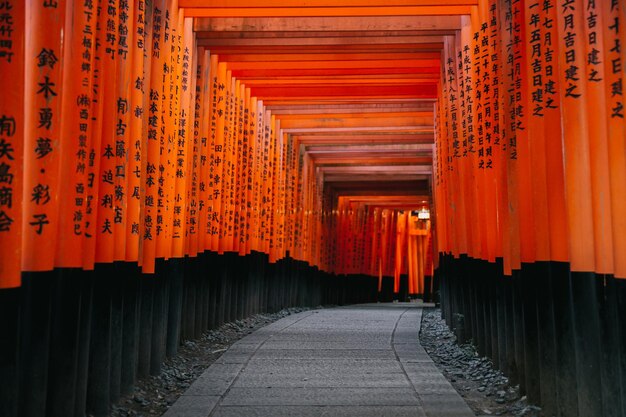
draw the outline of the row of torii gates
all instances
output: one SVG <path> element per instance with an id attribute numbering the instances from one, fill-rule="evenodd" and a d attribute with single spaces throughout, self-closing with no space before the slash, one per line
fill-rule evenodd
<path id="1" fill-rule="evenodd" d="M 0 7 L 0 305 L 2 319 L 0 416 L 102 416 L 142 376 L 159 373 L 162 361 L 182 342 L 226 321 L 287 306 L 440 297 L 443 314 L 461 341 L 471 340 L 549 416 L 626 416 L 626 282 L 626 139 L 623 86 L 626 63 L 626 2 L 619 0 L 234 0 L 1 0 Z"/>

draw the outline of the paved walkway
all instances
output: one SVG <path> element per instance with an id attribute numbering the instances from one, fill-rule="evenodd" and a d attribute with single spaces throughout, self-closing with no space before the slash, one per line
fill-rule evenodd
<path id="1" fill-rule="evenodd" d="M 249 335 L 236 343 L 202 374 L 199 378 L 163 417 L 227 417 L 261 416 L 274 417 L 291 416 L 306 417 L 319 416 L 398 417 L 403 416 L 456 417 L 475 416 L 464 401 L 439 371 L 419 343 L 418 338 L 422 310 L 416 303 L 364 305 L 309 311 L 284 318 Z"/>

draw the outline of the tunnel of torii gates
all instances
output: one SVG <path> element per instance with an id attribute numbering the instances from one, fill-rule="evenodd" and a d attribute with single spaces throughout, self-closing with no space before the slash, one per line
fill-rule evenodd
<path id="1" fill-rule="evenodd" d="M 626 42 L 625 0 L 264 0 L 0 0 L 0 416 L 102 416 L 142 376 L 158 374 L 164 357 L 175 354 L 179 343 L 227 321 L 289 306 L 440 297 L 443 314 L 460 341 L 470 341 L 550 416 L 626 416 L 626 137 L 623 94 Z"/>

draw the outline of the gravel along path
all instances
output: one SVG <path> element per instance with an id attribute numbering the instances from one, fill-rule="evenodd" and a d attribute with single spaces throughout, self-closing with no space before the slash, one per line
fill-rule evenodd
<path id="1" fill-rule="evenodd" d="M 479 356 L 472 344 L 459 345 L 454 334 L 449 330 L 445 322 L 441 317 L 441 310 L 437 309 L 424 309 L 420 335 L 420 342 L 437 366 L 478 416 L 535 417 L 540 417 L 541 408 L 527 403 L 526 397 L 519 394 L 519 386 L 510 386 L 508 378 L 499 371 L 494 369 L 490 360 Z"/>

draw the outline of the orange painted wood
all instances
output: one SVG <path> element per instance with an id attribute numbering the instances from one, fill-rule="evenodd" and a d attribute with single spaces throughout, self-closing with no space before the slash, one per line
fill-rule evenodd
<path id="1" fill-rule="evenodd" d="M 192 52 L 191 67 L 190 74 L 191 78 L 190 82 L 193 96 L 193 100 L 191 104 L 190 123 L 191 124 L 189 142 L 189 154 L 187 166 L 187 196 L 186 219 L 186 254 L 191 257 L 197 256 L 198 252 L 198 236 L 199 232 L 198 205 L 198 183 L 197 172 L 199 161 L 199 128 L 201 115 L 200 110 L 201 95 L 200 93 L 201 85 L 200 78 L 203 71 L 198 69 L 198 62 L 202 62 L 199 49 L 196 41 Z M 211 105 L 213 105 L 213 96 L 211 93 Z M 214 57 L 211 57 L 212 66 Z"/>
<path id="2" fill-rule="evenodd" d="M 260 181 L 261 171 L 260 167 L 261 163 L 261 154 L 262 150 L 261 137 L 263 130 L 263 125 L 262 106 L 255 97 L 251 96 L 250 103 L 250 138 L 252 146 L 250 157 L 252 164 L 252 180 L 250 194 L 250 199 L 252 206 L 250 213 L 250 230 L 249 247 L 250 251 L 258 251 L 259 241 L 258 237 L 259 233 L 259 217 Z"/>
<path id="3" fill-rule="evenodd" d="M 150 25 L 150 29 L 147 33 L 152 33 L 150 74 L 149 81 L 146 85 L 147 93 L 149 98 L 147 112 L 148 125 L 146 127 L 146 168 L 143 182 L 145 189 L 143 226 L 142 261 L 142 273 L 155 273 L 155 261 L 157 254 L 157 241 L 159 237 L 157 230 L 159 177 L 160 156 L 163 103 L 162 104 L 163 81 L 163 67 L 165 62 L 164 41 L 165 7 L 167 3 L 163 0 L 158 0 L 153 3 L 152 18 L 147 21 Z"/>
<path id="4" fill-rule="evenodd" d="M 238 106 L 236 94 L 236 79 L 232 77 L 231 71 L 227 71 L 226 84 L 227 95 L 226 120 L 226 124 L 224 134 L 224 162 L 222 186 L 222 225 L 221 234 L 223 241 L 220 250 L 225 251 L 233 251 L 233 238 L 234 216 L 235 206 L 234 202 L 235 196 L 235 190 L 237 155 L 236 147 L 237 139 L 236 121 Z"/>
<path id="5" fill-rule="evenodd" d="M 353 39 L 359 40 L 350 42 L 358 45 L 366 41 L 371 45 L 390 43 L 413 43 L 427 41 L 442 42 L 441 36 L 453 35 L 456 28 L 437 28 L 420 30 L 408 28 L 409 29 L 370 30 L 366 28 L 344 31 L 339 28 L 304 30 L 283 31 L 277 30 L 263 30 L 258 28 L 249 31 L 244 27 L 242 31 L 221 31 L 211 30 L 212 20 L 199 18 L 199 23 L 194 26 L 199 39 L 212 39 L 222 43 L 226 40 L 241 40 L 234 45 L 244 45 L 248 42 L 259 41 L 264 45 L 291 45 L 290 42 L 300 43 L 305 39 L 308 44 L 316 45 L 320 42 L 324 44 L 336 43 L 336 39 L 348 42 Z"/>
<path id="6" fill-rule="evenodd" d="M 368 76 L 366 75 L 379 76 L 405 74 L 411 75 L 414 74 L 425 74 L 432 75 L 437 74 L 440 70 L 438 66 L 433 66 L 417 67 L 408 65 L 400 67 L 376 68 L 363 67 L 343 68 L 271 68 L 243 69 L 234 69 L 235 76 L 244 80 L 249 78 L 270 77 L 288 77 L 290 78 L 298 76 Z M 312 102 L 308 100 L 303 104 L 308 104 Z"/>
<path id="7" fill-rule="evenodd" d="M 520 42 L 524 37 L 524 31 L 513 33 L 514 48 L 513 76 L 510 81 L 514 87 L 513 93 L 514 106 L 511 110 L 513 117 L 510 126 L 514 147 L 509 140 L 509 182 L 508 186 L 510 203 L 509 210 L 511 221 L 511 258 L 512 268 L 519 270 L 522 262 L 532 262 L 533 253 L 532 242 L 528 233 L 532 228 L 530 221 L 532 210 L 527 203 L 530 199 L 528 189 L 528 178 L 524 176 L 524 149 L 525 137 L 523 133 L 527 125 L 525 118 L 527 111 L 521 102 L 520 93 L 526 89 L 526 81 L 523 63 L 525 59 L 525 50 Z M 523 26 L 523 8 L 518 4 L 512 6 L 513 24 L 519 24 Z"/>
<path id="8" fill-rule="evenodd" d="M 562 262 L 569 262 L 569 247 L 568 240 L 564 176 L 563 155 L 563 140 L 546 140 L 545 145 L 548 197 L 548 202 L 550 234 L 550 252 L 551 260 Z M 544 79 L 544 84 L 553 83 L 554 89 L 550 91 L 544 91 L 545 110 L 545 121 L 544 126 L 546 138 L 562 138 L 562 129 L 560 108 L 561 100 L 559 93 L 561 87 L 558 75 L 555 71 L 558 64 L 554 57 L 551 63 L 545 60 L 545 72 L 552 71 L 552 75 Z M 552 39 L 552 46 L 557 47 L 556 40 L 558 36 L 556 25 L 544 30 L 544 34 Z M 552 8 L 545 13 L 545 18 L 557 20 L 556 9 Z"/>
<path id="9" fill-rule="evenodd" d="M 217 127 L 214 152 L 215 154 L 215 173 L 218 177 L 218 181 L 215 185 L 217 192 L 214 192 L 213 199 L 214 222 L 212 232 L 212 249 L 221 253 L 223 246 L 223 241 L 222 232 L 224 221 L 222 213 L 223 201 L 223 196 L 222 192 L 225 170 L 224 166 L 226 157 L 224 152 L 225 142 L 225 134 L 224 129 L 227 124 L 227 117 L 228 101 L 227 90 L 229 86 L 227 75 L 227 69 L 225 64 L 219 62 L 217 74 L 218 81 L 217 114 Z"/>
<path id="10" fill-rule="evenodd" d="M 129 184 L 131 174 L 130 167 L 131 136 L 132 104 L 131 96 L 134 83 L 132 78 L 134 59 L 132 46 L 136 43 L 133 24 L 134 18 L 134 5 L 124 3 L 119 5 L 119 13 L 128 16 L 118 21 L 117 38 L 117 44 L 116 103 L 115 116 L 117 120 L 114 139 L 115 143 L 115 153 L 114 208 L 113 224 L 114 240 L 114 250 L 113 255 L 115 261 L 126 261 L 126 248 L 133 233 L 128 234 L 128 203 L 132 195 L 130 191 Z"/>
<path id="11" fill-rule="evenodd" d="M 245 106 L 244 119 L 244 157 L 242 163 L 242 167 L 245 171 L 242 187 L 245 198 L 245 202 L 243 206 L 244 212 L 239 220 L 243 223 L 243 229 L 240 238 L 240 255 L 246 255 L 251 253 L 252 218 L 252 212 L 254 208 L 254 203 L 253 199 L 254 193 L 253 189 L 254 179 L 254 165 L 256 141 L 256 101 L 251 96 L 249 87 L 243 86 L 243 93 Z"/>
<path id="12" fill-rule="evenodd" d="M 0 90 L 4 92 L 0 105 L 0 196 L 0 262 L 0 289 L 20 287 L 21 283 L 22 241 L 22 213 L 21 204 L 23 195 L 24 173 L 24 145 L 26 124 L 23 110 L 25 102 L 24 92 L 25 80 L 25 67 L 26 7 L 24 3 L 18 0 L 11 0 L 6 3 L 11 8 L 5 12 L 11 17 L 13 31 L 10 37 L 12 48 L 0 48 L 0 71 L 3 75 L 0 79 Z"/>
<path id="13" fill-rule="evenodd" d="M 474 235 L 472 231 L 477 223 L 471 217 L 472 211 L 467 209 L 475 206 L 475 200 L 476 195 L 470 180 L 472 173 L 472 154 L 469 149 L 472 145 L 470 138 L 476 133 L 469 130 L 471 125 L 468 121 L 466 126 L 459 126 L 460 148 L 457 152 L 460 154 L 460 161 L 457 168 L 458 172 L 460 189 L 458 195 L 458 210 L 466 215 L 459 216 L 459 245 L 458 250 L 459 254 L 470 254 Z M 469 17 L 463 17 L 460 36 L 457 40 L 455 55 L 456 55 L 456 75 L 460 105 L 459 113 L 461 117 L 469 120 L 470 115 L 473 115 L 474 104 L 473 97 L 470 93 L 474 90 L 471 74 L 468 70 L 466 60 L 470 59 L 470 49 L 472 34 L 472 27 Z"/>
<path id="14" fill-rule="evenodd" d="M 523 105 L 527 114 L 527 136 L 523 137 L 528 143 L 528 160 L 530 167 L 527 174 L 531 176 L 530 180 L 532 213 L 534 228 L 525 233 L 531 234 L 534 241 L 534 254 L 531 261 L 547 261 L 551 258 L 550 247 L 548 199 L 546 155 L 546 144 L 543 103 L 538 101 L 537 93 L 542 94 L 544 86 L 543 82 L 544 72 L 543 74 L 544 59 L 541 49 L 545 38 L 542 34 L 542 23 L 535 23 L 537 19 L 542 20 L 539 7 L 532 6 L 530 2 L 525 9 L 525 25 L 527 29 L 525 35 L 525 42 L 531 50 L 526 54 L 526 91 L 522 92 L 525 98 Z M 538 68 L 533 67 L 533 62 Z"/>
<path id="15" fill-rule="evenodd" d="M 227 72 L 225 63 L 219 63 L 217 70 L 217 85 L 218 89 L 217 106 L 217 127 L 215 141 L 215 146 L 213 150 L 215 157 L 215 175 L 219 176 L 219 181 L 223 180 L 225 157 L 224 152 L 224 127 L 226 124 L 226 104 Z M 218 192 L 213 194 L 213 212 L 214 214 L 212 228 L 212 242 L 211 246 L 213 251 L 221 251 L 222 245 L 220 235 L 223 223 L 222 210 L 222 195 L 221 184 L 216 183 L 215 186 Z"/>
<path id="16" fill-rule="evenodd" d="M 377 61 L 392 61 L 423 60 L 430 62 L 438 59 L 439 55 L 438 51 L 418 51 L 414 52 L 408 51 L 394 52 L 389 52 L 386 47 L 384 50 L 377 50 L 375 55 L 370 51 L 361 52 L 349 51 L 339 53 L 336 51 L 329 53 L 307 51 L 302 49 L 296 53 L 259 53 L 259 51 L 253 54 L 247 53 L 234 53 L 231 51 L 221 54 L 222 59 L 226 62 L 233 63 L 276 62 L 290 63 L 297 62 L 306 62 L 343 61 L 372 61 L 372 57 Z"/>
<path id="17" fill-rule="evenodd" d="M 463 117 L 463 111 L 467 109 L 467 104 L 465 100 L 465 85 L 459 77 L 458 73 L 462 58 L 462 42 L 469 38 L 469 26 L 464 24 L 461 36 L 457 36 L 456 40 L 450 39 L 447 46 L 446 69 L 446 79 L 448 83 L 448 91 L 450 122 L 453 131 L 448 133 L 449 158 L 452 158 L 450 177 L 453 192 L 454 204 L 453 210 L 457 212 L 455 230 L 456 237 L 454 255 L 468 254 L 468 220 L 465 215 L 467 206 L 467 194 L 469 189 L 467 180 L 468 176 L 468 157 L 465 144 L 468 140 L 463 131 L 461 124 L 457 122 Z"/>
<path id="18" fill-rule="evenodd" d="M 186 236 L 185 218 L 187 202 L 187 178 L 190 174 L 187 170 L 191 141 L 191 121 L 193 98 L 193 93 L 190 82 L 190 75 L 194 38 L 192 28 L 192 20 L 185 17 L 181 10 L 179 15 L 178 36 L 176 47 L 176 62 L 177 70 L 176 74 L 177 82 L 175 91 L 177 103 L 173 116 L 176 120 L 176 129 L 174 133 L 175 147 L 175 154 L 173 155 L 174 167 L 172 174 L 174 178 L 174 183 L 172 222 L 172 256 L 179 258 L 185 256 Z"/>
<path id="19" fill-rule="evenodd" d="M 514 41 L 516 35 L 513 30 L 512 19 L 513 15 L 511 8 L 501 7 L 499 17 L 502 24 L 500 54 L 503 58 L 502 67 L 502 76 L 503 86 L 501 90 L 502 154 L 502 162 L 501 179 L 502 189 L 500 203 L 503 207 L 502 218 L 503 266 L 505 275 L 512 275 L 512 270 L 520 268 L 519 255 L 519 227 L 517 215 L 515 211 L 517 207 L 517 180 L 514 172 L 517 154 L 515 131 L 515 90 L 514 51 L 506 48 Z"/>
<path id="20" fill-rule="evenodd" d="M 88 24 L 92 11 L 79 2 L 74 2 L 67 5 L 66 14 L 66 33 L 65 42 L 69 47 L 64 48 L 63 65 L 63 84 L 65 88 L 62 97 L 61 137 L 69 138 L 61 144 L 59 170 L 59 198 L 58 202 L 60 211 L 55 260 L 55 267 L 82 267 L 84 221 L 85 187 L 87 182 L 88 144 L 89 127 L 91 123 L 89 111 L 90 107 L 91 79 L 88 72 L 82 79 L 76 78 L 76 73 L 80 73 L 82 64 L 92 65 L 92 60 L 83 58 L 85 49 L 90 56 L 93 52 L 93 48 L 83 46 L 83 37 L 81 33 Z M 93 44 L 93 34 L 87 36 Z"/>
<path id="21" fill-rule="evenodd" d="M 217 241 L 212 237 L 218 233 L 219 211 L 216 211 L 216 202 L 219 196 L 215 191 L 220 189 L 221 174 L 216 173 L 219 165 L 216 158 L 219 154 L 216 150 L 218 131 L 218 119 L 219 115 L 218 106 L 218 99 L 220 90 L 220 86 L 218 74 L 218 61 L 219 57 L 216 55 L 211 55 L 210 60 L 209 102 L 204 104 L 209 106 L 209 120 L 206 121 L 209 125 L 207 141 L 208 141 L 208 178 L 206 186 L 208 187 L 206 208 L 207 212 L 206 237 L 204 247 L 209 250 L 218 250 L 214 245 Z M 204 122 L 200 119 L 197 123 L 200 125 Z M 198 135 L 198 144 L 202 140 Z"/>
<path id="22" fill-rule="evenodd" d="M 172 47 L 177 21 L 173 11 L 173 0 L 166 0 L 163 21 L 163 41 L 161 45 L 160 57 L 162 61 L 161 73 L 157 75 L 162 78 L 161 88 L 159 92 L 160 106 L 160 116 L 161 122 L 157 137 L 158 141 L 159 156 L 156 175 L 157 181 L 157 194 L 155 198 L 156 214 L 156 223 L 155 227 L 156 237 L 156 246 L 155 257 L 161 259 L 168 259 L 171 252 L 171 213 L 172 207 L 168 204 L 171 200 L 171 192 L 170 183 L 172 164 L 171 159 L 173 139 L 172 135 L 173 125 L 171 108 L 173 100 L 170 90 L 172 86 Z"/>
<path id="23" fill-rule="evenodd" d="M 440 34 L 430 34 L 426 33 L 422 35 L 414 34 L 409 40 L 407 34 L 397 34 L 389 33 L 386 41 L 372 32 L 353 33 L 349 32 L 316 32 L 298 33 L 285 33 L 279 38 L 277 33 L 242 32 L 239 37 L 232 33 L 218 33 L 200 30 L 197 34 L 201 46 L 211 46 L 211 50 L 221 54 L 225 53 L 258 55 L 269 54 L 292 54 L 305 52 L 309 54 L 341 54 L 356 53 L 360 54 L 376 52 L 387 53 L 406 53 L 435 52 L 441 48 L 443 40 Z"/>
<path id="24" fill-rule="evenodd" d="M 160 216 L 157 220 L 162 219 L 163 238 L 158 242 L 161 246 L 157 248 L 158 255 L 166 260 L 172 258 L 173 242 L 173 223 L 175 191 L 175 178 L 177 143 L 175 138 L 178 129 L 179 97 L 178 65 L 176 65 L 177 57 L 177 46 L 180 20 L 177 5 L 177 0 L 169 0 L 167 4 L 169 12 L 166 16 L 166 38 L 165 47 L 168 52 L 166 59 L 167 70 L 164 69 L 163 111 L 165 130 L 161 156 L 161 164 L 165 171 L 161 175 L 163 195 L 160 199 L 164 207 L 159 207 L 161 211 Z"/>
<path id="25" fill-rule="evenodd" d="M 271 61 L 237 62 L 239 61 L 228 62 L 228 68 L 234 71 L 268 69 L 280 70 L 299 69 L 321 69 L 325 70 L 340 69 L 383 69 L 406 68 L 437 68 L 439 60 L 433 57 L 426 59 L 419 58 L 415 59 L 408 58 L 402 59 L 378 60 L 374 59 L 350 60 L 342 59 L 303 61 L 291 61 L 279 62 Z"/>
<path id="26" fill-rule="evenodd" d="M 85 238 L 83 256 L 83 268 L 87 270 L 93 270 L 96 262 L 96 246 L 98 230 L 97 225 L 97 219 L 99 207 L 100 163 L 101 142 L 103 133 L 104 91 L 103 58 L 103 48 L 94 46 L 92 68 L 91 105 L 90 112 L 92 120 L 91 133 L 88 137 L 89 159 L 87 166 L 87 186 L 85 205 Z M 101 13 L 96 13 L 98 21 L 98 29 L 94 35 L 95 45 L 102 45 L 106 38 L 105 27 L 105 14 Z"/>
<path id="27" fill-rule="evenodd" d="M 559 8 L 557 16 L 559 38 L 558 51 L 559 73 L 561 101 L 561 117 L 563 128 L 564 165 L 566 197 L 570 254 L 570 263 L 572 271 L 595 271 L 595 245 L 591 195 L 590 153 L 588 140 L 589 130 L 587 107 L 584 102 L 588 97 L 587 86 L 584 81 L 577 82 L 573 80 L 567 80 L 568 76 L 565 72 L 569 65 L 566 61 L 568 50 L 575 50 L 575 56 L 572 65 L 577 65 L 579 69 L 585 67 L 584 58 L 580 51 L 585 47 L 582 38 L 574 43 L 575 49 L 568 48 L 562 40 L 568 30 L 572 30 L 563 27 L 564 17 L 564 11 Z M 585 7 L 582 0 L 575 0 L 572 5 L 575 10 L 572 14 L 574 31 L 583 31 L 583 11 Z M 571 13 L 569 8 L 565 14 Z"/>
<path id="28" fill-rule="evenodd" d="M 129 133 L 128 152 L 128 161 L 126 170 L 127 182 L 126 197 L 127 195 L 126 244 L 125 261 L 138 262 L 140 258 L 140 246 L 142 241 L 141 228 L 142 220 L 141 216 L 142 196 L 142 178 L 144 174 L 145 148 L 143 138 L 144 124 L 147 120 L 146 69 L 145 64 L 146 60 L 144 47 L 148 41 L 146 37 L 146 11 L 144 2 L 138 1 L 134 5 L 131 31 L 135 34 L 133 42 L 129 43 L 132 59 L 130 85 L 130 96 L 128 100 L 128 110 L 130 114 L 130 120 L 128 124 Z"/>
<path id="29" fill-rule="evenodd" d="M 197 8 L 191 7 L 186 9 L 186 13 L 190 16 L 195 17 L 224 18 L 247 17 L 251 18 L 258 17 L 267 17 L 271 18 L 280 17 L 302 17 L 306 16 L 321 17 L 330 17 L 345 16 L 349 17 L 384 16 L 439 16 L 462 15 L 469 13 L 470 6 L 393 6 L 371 7 L 330 7 L 270 8 L 266 7 L 246 8 L 228 8 L 224 7 L 216 8 L 207 8 L 209 7 Z"/>
<path id="30" fill-rule="evenodd" d="M 267 32 L 336 31 L 348 32 L 357 31 L 400 31 L 404 32 L 425 30 L 432 31 L 438 31 L 455 30 L 459 28 L 460 16 L 362 16 L 357 19 L 351 16 L 308 17 L 304 16 L 297 19 L 289 17 L 236 17 L 200 18 L 196 19 L 195 31 L 234 32 Z"/>
<path id="31" fill-rule="evenodd" d="M 581 20 L 584 36 L 584 45 L 587 57 L 586 62 L 587 105 L 588 125 L 589 132 L 587 137 L 589 150 L 592 210 L 595 256 L 595 272 L 601 274 L 614 274 L 614 257 L 612 235 L 612 212 L 610 192 L 609 145 L 608 128 L 609 110 L 607 106 L 606 88 L 600 80 L 606 80 L 607 68 L 612 72 L 612 65 L 596 56 L 602 56 L 604 49 L 604 35 L 602 29 L 605 25 L 603 12 L 599 4 L 589 3 L 584 5 L 584 16 L 591 14 L 597 15 L 596 26 L 591 27 L 585 19 Z"/>
<path id="32" fill-rule="evenodd" d="M 102 118 L 100 149 L 96 148 L 96 157 L 100 159 L 100 165 L 95 177 L 98 182 L 98 198 L 93 202 L 97 211 L 96 228 L 95 232 L 96 246 L 95 263 L 109 263 L 115 261 L 115 234 L 121 230 L 115 224 L 115 188 L 118 181 L 116 140 L 118 128 L 118 88 L 119 80 L 116 72 L 120 65 L 117 50 L 117 29 L 119 25 L 119 9 L 116 4 L 111 12 L 101 10 L 104 35 L 99 53 L 101 68 L 101 74 L 100 87 L 102 91 Z M 112 26 L 108 22 L 113 22 Z"/>
<path id="33" fill-rule="evenodd" d="M 40 271 L 51 270 L 54 265 L 55 250 L 57 242 L 58 206 L 55 202 L 59 192 L 59 164 L 62 144 L 67 138 L 61 138 L 61 120 L 63 85 L 62 71 L 64 55 L 62 37 L 65 26 L 65 1 L 59 1 L 54 8 L 45 7 L 44 3 L 27 2 L 25 12 L 28 29 L 25 34 L 25 41 L 24 116 L 23 167 L 24 171 L 22 213 L 22 271 Z M 29 30 L 32 27 L 46 27 L 46 31 Z M 8 137 L 4 136 L 5 143 L 8 143 Z M 14 150 L 20 146 L 15 144 Z M 10 149 L 6 146 L 5 153 Z M 15 201 L 18 208 L 20 203 Z"/>
<path id="34" fill-rule="evenodd" d="M 609 162 L 610 190 L 612 215 L 612 237 L 614 260 L 614 276 L 620 278 L 626 278 L 626 259 L 623 255 L 626 251 L 626 201 L 623 197 L 626 184 L 626 144 L 623 139 L 626 135 L 626 125 L 624 121 L 624 92 L 618 93 L 624 86 L 623 71 L 613 67 L 612 62 L 621 63 L 622 67 L 625 61 L 623 47 L 621 58 L 618 51 L 613 49 L 617 40 L 623 42 L 623 33 L 612 25 L 618 17 L 622 25 L 626 18 L 626 10 L 617 8 L 611 8 L 611 2 L 601 3 L 603 20 L 605 63 L 612 63 L 607 69 L 605 65 L 605 79 L 607 115 L 607 133 Z"/>
<path id="35" fill-rule="evenodd" d="M 389 1 L 377 0 L 308 0 L 306 6 L 314 7 L 353 7 L 376 6 L 434 6 L 443 5 L 447 6 L 468 5 L 475 5 L 477 0 L 393 0 Z M 238 0 L 236 4 L 228 0 L 180 0 L 179 5 L 186 8 L 195 7 L 200 8 L 209 7 L 213 8 L 234 7 L 246 8 L 257 7 L 287 8 L 298 7 L 303 7 L 302 2 L 297 0 Z"/>
<path id="36" fill-rule="evenodd" d="M 196 208 L 198 217 L 197 226 L 197 253 L 201 253 L 208 249 L 213 247 L 212 235 L 209 224 L 210 220 L 209 216 L 210 202 L 214 196 L 210 195 L 210 159 L 211 151 L 209 144 L 210 124 L 212 123 L 210 114 L 212 102 L 211 99 L 211 71 L 212 67 L 211 62 L 210 52 L 204 48 L 198 48 L 198 67 L 199 75 L 197 87 L 197 94 L 200 94 L 198 101 L 200 105 L 197 110 L 198 114 L 197 125 L 197 133 L 194 140 L 197 140 L 198 156 L 196 170 L 198 191 L 197 192 L 198 203 Z"/>

